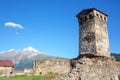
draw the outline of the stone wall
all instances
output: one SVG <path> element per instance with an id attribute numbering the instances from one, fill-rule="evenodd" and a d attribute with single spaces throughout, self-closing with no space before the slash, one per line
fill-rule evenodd
<path id="1" fill-rule="evenodd" d="M 22 71 L 24 70 L 18 70 L 14 69 L 13 71 L 13 75 L 11 76 L 14 76 L 19 75 L 17 76 L 21 75 L 25 75 L 26 74 Z"/>
<path id="2" fill-rule="evenodd" d="M 1 65 L 0 70 L 0 77 L 6 76 L 10 76 L 13 72 L 13 67 L 2 67 Z"/>
<path id="3" fill-rule="evenodd" d="M 95 13 L 97 17 L 96 16 L 94 20 L 95 24 L 95 33 L 96 43 L 95 41 L 96 46 L 96 50 L 98 54 L 105 56 L 110 56 L 110 52 L 109 43 L 108 35 L 107 24 L 105 19 L 107 19 L 107 17 L 101 13 L 99 13 L 96 11 L 93 12 Z"/>
<path id="4" fill-rule="evenodd" d="M 118 68 L 116 68 L 118 75 L 119 80 L 120 80 L 120 62 L 116 62 L 116 67 Z"/>
<path id="5" fill-rule="evenodd" d="M 68 60 L 36 60 L 34 63 L 34 68 L 33 68 L 35 72 L 35 74 L 45 74 L 49 72 L 58 73 L 60 74 L 67 73 L 70 71 L 70 61 Z"/>
<path id="6" fill-rule="evenodd" d="M 78 57 L 79 58 L 73 59 L 71 61 L 71 69 L 70 73 L 61 75 L 56 78 L 55 80 L 120 80 L 119 78 L 119 74 L 118 73 L 120 70 L 120 65 L 119 68 L 117 68 L 116 63 L 114 57 L 110 57 L 96 56 L 89 54 L 91 55 L 87 55 L 86 57 L 86 55 Z"/>
<path id="7" fill-rule="evenodd" d="M 34 74 L 34 70 L 31 68 L 26 68 L 22 71 L 27 75 L 33 75 Z"/>

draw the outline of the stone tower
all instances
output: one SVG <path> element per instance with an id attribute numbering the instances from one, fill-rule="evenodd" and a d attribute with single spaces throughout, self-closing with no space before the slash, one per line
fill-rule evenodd
<path id="1" fill-rule="evenodd" d="M 109 40 L 108 38 L 107 23 L 107 15 L 104 13 L 94 8 L 89 8 L 91 9 L 86 9 L 82 11 L 78 14 L 77 15 L 80 28 L 79 29 L 79 36 L 80 34 L 79 41 L 79 54 L 82 54 L 80 55 L 84 54 L 91 53 L 98 56 L 110 56 Z"/>
<path id="2" fill-rule="evenodd" d="M 55 79 L 56 80 L 120 80 L 120 62 L 116 62 L 114 57 L 112 56 L 110 56 L 109 44 L 107 28 L 107 15 L 104 13 L 94 8 L 89 8 L 91 9 L 86 9 L 82 11 L 77 15 L 80 27 L 79 29 L 80 33 L 79 32 L 80 37 L 80 41 L 79 39 L 80 45 L 80 55 L 76 58 L 71 59 L 70 62 L 70 73 L 61 75 Z"/>

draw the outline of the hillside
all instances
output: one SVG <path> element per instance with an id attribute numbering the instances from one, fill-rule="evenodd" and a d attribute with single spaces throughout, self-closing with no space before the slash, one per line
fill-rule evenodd
<path id="1" fill-rule="evenodd" d="M 112 57 L 113 55 L 116 59 L 116 61 L 120 61 L 120 54 L 112 53 L 111 54 Z"/>

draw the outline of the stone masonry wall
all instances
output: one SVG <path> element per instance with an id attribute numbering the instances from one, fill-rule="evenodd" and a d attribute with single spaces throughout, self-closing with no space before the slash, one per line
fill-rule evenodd
<path id="1" fill-rule="evenodd" d="M 120 62 L 116 62 L 116 67 L 118 68 L 116 68 L 118 75 L 119 80 L 120 80 Z"/>
<path id="2" fill-rule="evenodd" d="M 107 15 L 106 15 L 100 11 L 99 11 L 95 9 L 87 9 L 89 10 L 84 10 L 77 15 L 80 29 L 79 32 L 80 30 L 79 44 L 80 50 L 79 48 L 79 53 L 81 53 L 81 54 L 89 52 L 94 53 L 94 55 L 106 56 L 110 56 L 110 53 L 109 42 L 107 28 Z"/>
<path id="3" fill-rule="evenodd" d="M 10 76 L 11 75 L 13 71 L 13 67 L 0 67 L 0 77 L 6 76 Z"/>
<path id="4" fill-rule="evenodd" d="M 110 56 L 109 40 L 108 37 L 107 23 L 107 17 L 101 13 L 98 12 L 94 10 L 94 13 L 96 17 L 94 19 L 95 25 L 94 23 L 95 27 L 95 35 L 96 41 L 95 39 L 96 43 L 95 41 L 96 46 L 96 50 L 98 54 L 98 55 L 105 56 Z"/>
<path id="5" fill-rule="evenodd" d="M 79 42 L 80 52 L 96 52 L 95 36 L 95 23 L 92 16 L 90 18 L 88 14 L 84 15 L 85 14 L 81 14 L 80 19 L 77 19 L 81 22 L 79 22 L 80 26 L 80 31 L 79 29 L 80 33 L 79 32 L 80 36 L 80 40 L 79 38 L 80 41 Z M 90 13 L 91 15 L 94 13 Z M 83 20 L 80 20 L 81 19 Z"/>
<path id="6" fill-rule="evenodd" d="M 118 72 L 116 67 L 115 60 L 113 57 L 108 57 L 96 56 L 89 54 L 91 55 L 87 55 L 89 57 L 86 57 L 86 55 L 84 56 L 81 57 L 81 56 L 75 59 L 72 59 L 71 62 L 71 69 L 70 73 L 61 75 L 56 78 L 55 80 L 120 80 L 118 77 L 118 73 L 116 72 Z"/>
<path id="7" fill-rule="evenodd" d="M 70 72 L 70 61 L 68 60 L 36 60 L 34 63 L 34 68 L 35 74 L 45 74 L 49 72 L 57 73 L 61 74 Z"/>

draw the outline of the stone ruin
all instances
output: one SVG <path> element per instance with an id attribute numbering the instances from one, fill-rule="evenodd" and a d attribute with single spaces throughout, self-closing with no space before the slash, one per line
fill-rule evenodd
<path id="1" fill-rule="evenodd" d="M 40 75 L 46 74 L 50 72 L 61 74 L 65 74 L 69 72 L 70 72 L 70 61 L 68 60 L 36 60 L 33 65 L 34 65 L 33 68 L 33 69 L 35 73 L 35 75 L 37 75 L 42 74 Z"/>
<path id="2" fill-rule="evenodd" d="M 80 28 L 79 29 L 80 33 L 79 31 L 80 38 L 79 36 L 79 56 L 76 58 L 70 60 L 70 72 L 66 74 L 63 74 L 55 78 L 57 79 L 54 80 L 120 80 L 120 62 L 116 62 L 115 58 L 111 56 L 110 55 L 109 41 L 108 37 L 107 24 L 107 15 L 104 13 L 94 8 L 89 8 L 91 9 L 86 9 L 82 11 L 77 15 Z"/>

